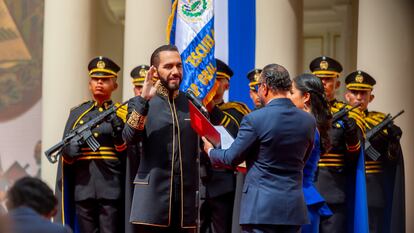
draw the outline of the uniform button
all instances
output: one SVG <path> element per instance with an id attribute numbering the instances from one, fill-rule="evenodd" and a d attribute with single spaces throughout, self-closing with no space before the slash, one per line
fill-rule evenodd
<path id="1" fill-rule="evenodd" d="M 99 123 L 97 126 L 96 124 L 96 128 L 99 128 L 100 127 Z"/>
<path id="2" fill-rule="evenodd" d="M 81 119 L 79 123 L 82 124 L 85 122 L 82 120 Z"/>
<path id="3" fill-rule="evenodd" d="M 92 135 L 94 135 L 94 137 L 98 137 L 99 134 L 96 132 Z"/>
<path id="4" fill-rule="evenodd" d="M 98 111 L 101 112 L 103 112 L 103 108 L 101 107 L 99 107 Z"/>

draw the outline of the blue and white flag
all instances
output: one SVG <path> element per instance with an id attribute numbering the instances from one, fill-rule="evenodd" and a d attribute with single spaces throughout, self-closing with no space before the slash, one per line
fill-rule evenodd
<path id="1" fill-rule="evenodd" d="M 183 79 L 180 88 L 181 92 L 191 89 L 198 98 L 203 99 L 205 103 L 209 102 L 212 98 L 212 94 L 208 95 L 214 85 L 216 66 L 214 56 L 215 43 L 214 38 L 214 15 L 213 0 L 174 0 L 172 8 L 172 12 L 169 19 L 167 30 L 167 38 L 170 44 L 176 45 L 181 55 L 183 63 Z"/>

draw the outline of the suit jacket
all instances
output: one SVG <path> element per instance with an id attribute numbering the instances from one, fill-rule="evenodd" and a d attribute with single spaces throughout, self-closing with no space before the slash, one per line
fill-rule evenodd
<path id="1" fill-rule="evenodd" d="M 237 137 L 230 148 L 226 150 L 214 149 L 210 151 L 210 158 L 213 164 L 218 164 L 235 166 L 245 160 L 247 165 L 247 172 L 242 195 L 241 205 L 240 224 L 252 224 L 299 225 L 308 223 L 307 210 L 302 189 L 302 181 L 304 165 L 312 149 L 316 124 L 315 119 L 309 114 L 296 108 L 290 100 L 285 98 L 280 98 L 273 100 L 264 107 L 251 113 L 243 118 Z"/>
<path id="2" fill-rule="evenodd" d="M 27 207 L 20 207 L 9 211 L 9 218 L 12 223 L 12 232 L 19 233 L 70 233 L 72 232 L 69 228 L 62 225 L 56 224 L 51 222 L 40 215 L 32 209 Z"/>
<path id="3" fill-rule="evenodd" d="M 143 152 L 140 158 L 140 163 L 134 181 L 135 186 L 131 211 L 130 221 L 135 224 L 139 224 L 163 227 L 171 226 L 172 216 L 171 207 L 173 191 L 180 191 L 181 199 L 181 227 L 188 228 L 195 228 L 197 213 L 195 200 L 198 183 L 197 156 L 197 135 L 191 127 L 190 121 L 188 100 L 183 92 L 178 92 L 173 98 L 169 98 L 169 94 L 165 87 L 160 85 L 156 95 L 147 102 L 140 96 L 132 98 L 128 104 L 128 120 L 122 133 L 128 145 L 142 141 Z M 181 176 L 180 189 L 173 190 L 173 176 Z"/>

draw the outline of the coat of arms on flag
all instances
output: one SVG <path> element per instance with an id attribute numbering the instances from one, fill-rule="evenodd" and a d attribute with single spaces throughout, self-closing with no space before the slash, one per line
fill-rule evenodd
<path id="1" fill-rule="evenodd" d="M 214 56 L 215 41 L 214 40 L 214 25 L 213 0 L 174 0 L 172 7 L 172 12 L 168 21 L 167 34 L 167 39 L 170 44 L 175 44 L 180 52 L 183 63 L 183 79 L 181 85 L 180 90 L 185 92 L 190 88 L 198 98 L 203 99 L 203 103 L 208 103 L 213 98 L 216 66 Z"/>

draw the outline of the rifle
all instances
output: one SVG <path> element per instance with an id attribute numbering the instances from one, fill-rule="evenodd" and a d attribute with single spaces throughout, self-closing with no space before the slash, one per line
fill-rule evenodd
<path id="1" fill-rule="evenodd" d="M 96 117 L 84 124 L 77 127 L 71 131 L 59 142 L 47 150 L 46 149 L 45 154 L 50 163 L 56 163 L 58 160 L 58 156 L 62 153 L 63 147 L 67 145 L 72 139 L 76 139 L 80 145 L 85 143 L 94 151 L 98 150 L 100 146 L 99 142 L 93 137 L 91 130 L 96 127 L 99 123 L 103 122 L 107 117 L 115 113 L 121 106 L 125 105 L 128 101 L 126 101 L 117 107 L 113 105 L 108 109 L 100 114 Z"/>
<path id="2" fill-rule="evenodd" d="M 385 119 L 366 133 L 365 143 L 364 147 L 365 151 L 369 157 L 375 161 L 382 155 L 371 145 L 370 140 L 372 138 L 378 133 L 380 132 L 389 124 L 395 119 L 399 116 L 404 113 L 404 110 L 402 110 L 392 118 L 390 114 L 389 114 L 384 118 Z"/>
<path id="3" fill-rule="evenodd" d="M 334 114 L 332 118 L 332 123 L 334 123 L 342 118 L 346 115 L 351 111 L 355 109 L 356 108 L 357 108 L 362 104 L 359 104 L 353 107 L 348 109 L 349 108 L 344 107 L 339 111 Z"/>

